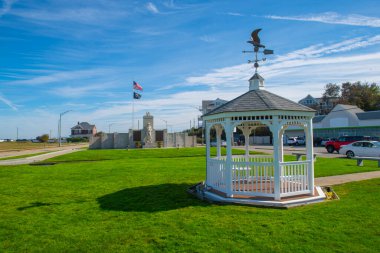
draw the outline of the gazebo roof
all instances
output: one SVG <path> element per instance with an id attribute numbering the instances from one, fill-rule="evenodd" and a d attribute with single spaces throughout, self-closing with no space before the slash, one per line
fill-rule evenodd
<path id="1" fill-rule="evenodd" d="M 265 90 L 250 90 L 244 94 L 220 106 L 204 115 L 202 116 L 207 116 L 221 113 L 232 112 L 262 111 L 276 110 L 287 111 L 296 111 L 311 112 L 315 112 L 315 110 L 297 103 L 288 99 L 282 97 Z"/>

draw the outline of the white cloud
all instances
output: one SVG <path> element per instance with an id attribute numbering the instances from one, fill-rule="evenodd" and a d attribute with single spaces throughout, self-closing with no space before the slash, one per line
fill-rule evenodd
<path id="1" fill-rule="evenodd" d="M 16 106 L 9 100 L 5 98 L 1 93 L 0 96 L 0 101 L 7 105 L 8 106 L 15 111 L 16 111 L 18 110 Z"/>
<path id="2" fill-rule="evenodd" d="M 333 55 L 337 53 L 352 51 L 359 48 L 366 47 L 380 43 L 380 35 L 368 38 L 356 38 L 329 45 L 318 44 L 302 49 L 291 52 L 285 55 L 279 56 L 267 62 L 263 63 L 259 70 L 266 80 L 266 85 L 267 89 L 287 98 L 297 101 L 308 93 L 319 96 L 322 91 L 325 84 L 331 82 L 359 81 L 380 82 L 380 73 L 376 70 L 380 69 L 380 53 L 374 53 L 351 55 Z M 251 65 L 244 64 L 217 69 L 200 76 L 187 77 L 187 85 L 202 85 L 207 87 L 213 91 L 226 89 L 243 92 L 247 90 L 249 77 L 254 73 Z M 301 87 L 304 92 L 294 92 Z"/>
<path id="3" fill-rule="evenodd" d="M 159 11 L 157 7 L 151 2 L 148 2 L 146 5 L 147 10 L 155 14 L 159 13 Z"/>
<path id="4" fill-rule="evenodd" d="M 199 39 L 202 41 L 209 43 L 215 42 L 216 41 L 215 37 L 207 35 L 203 35 L 205 36 L 201 36 Z"/>
<path id="5" fill-rule="evenodd" d="M 19 8 L 12 11 L 12 15 L 20 17 L 29 21 L 37 23 L 46 26 L 54 26 L 54 22 L 61 25 L 62 22 L 66 23 L 71 22 L 79 24 L 102 26 L 106 26 L 110 21 L 123 18 L 129 15 L 129 13 L 123 5 L 115 5 L 115 4 L 98 1 L 90 5 L 77 6 L 73 6 L 69 4 L 65 5 L 61 5 L 58 1 L 56 2 L 52 1 L 49 5 L 44 6 L 40 4 L 29 3 L 26 8 Z"/>
<path id="6" fill-rule="evenodd" d="M 61 86 L 50 90 L 50 94 L 51 93 L 57 96 L 69 98 L 73 98 L 101 96 L 104 97 L 111 92 L 109 92 L 109 89 L 116 85 L 112 82 L 105 82 L 105 83 L 89 85 L 90 84 L 71 86 L 72 85 L 66 86 Z M 107 87 L 107 89 L 104 88 Z"/>
<path id="7" fill-rule="evenodd" d="M 243 14 L 234 12 L 229 12 L 225 14 L 228 14 L 226 15 L 235 16 L 245 16 Z"/>
<path id="8" fill-rule="evenodd" d="M 295 16 L 285 16 L 269 15 L 265 16 L 266 18 L 273 19 L 289 20 L 302 21 L 306 21 L 326 23 L 333 24 L 339 24 L 357 26 L 380 27 L 380 18 L 376 17 L 371 17 L 353 14 L 349 15 L 341 15 L 337 13 L 333 12 L 327 12 L 319 14 L 314 14 Z"/>
<path id="9" fill-rule="evenodd" d="M 16 2 L 16 0 L 4 0 L 0 1 L 2 2 L 0 6 L 0 17 L 1 17 L 8 13 L 11 9 L 14 2 Z"/>
<path id="10" fill-rule="evenodd" d="M 55 71 L 47 75 L 34 76 L 29 78 L 25 77 L 24 76 L 23 80 L 9 81 L 8 84 L 15 85 L 41 85 L 72 80 L 76 80 L 84 78 L 89 79 L 87 78 L 99 77 L 111 74 L 114 70 L 106 68 L 96 68 L 94 69 L 81 70 L 69 71 Z"/>

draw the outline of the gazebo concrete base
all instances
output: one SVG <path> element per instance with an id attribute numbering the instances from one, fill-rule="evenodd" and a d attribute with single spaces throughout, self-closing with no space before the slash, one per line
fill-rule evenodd
<path id="1" fill-rule="evenodd" d="M 251 197 L 236 195 L 230 198 L 225 197 L 225 194 L 212 190 L 208 190 L 205 188 L 203 183 L 198 183 L 200 184 L 195 185 L 188 190 L 188 192 L 203 200 L 219 203 L 236 204 L 258 206 L 270 207 L 279 208 L 288 208 L 310 204 L 318 203 L 323 201 L 327 198 L 320 186 L 315 186 L 313 196 L 307 195 L 302 195 L 291 197 L 282 198 L 281 200 L 277 201 L 271 198 L 259 197 Z"/>

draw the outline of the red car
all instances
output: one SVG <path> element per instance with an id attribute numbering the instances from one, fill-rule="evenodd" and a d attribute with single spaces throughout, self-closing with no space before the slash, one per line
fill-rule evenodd
<path id="1" fill-rule="evenodd" d="M 352 143 L 356 141 L 367 140 L 375 140 L 376 138 L 377 137 L 361 136 L 342 136 L 337 139 L 338 140 L 332 141 L 330 141 L 326 142 L 325 147 L 328 152 L 328 153 L 332 153 L 335 151 L 337 151 L 339 153 L 340 148 L 342 145 L 346 145 Z"/>

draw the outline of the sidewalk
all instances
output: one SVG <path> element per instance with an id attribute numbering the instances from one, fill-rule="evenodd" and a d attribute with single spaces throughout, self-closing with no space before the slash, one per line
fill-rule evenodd
<path id="1" fill-rule="evenodd" d="M 3 160 L 0 161 L 0 166 L 3 165 L 15 165 L 28 164 L 41 161 L 54 157 L 70 153 L 76 152 L 82 150 L 79 148 L 70 148 L 72 149 L 67 149 L 48 153 L 35 156 L 28 157 L 24 158 L 17 159 Z"/>
<path id="2" fill-rule="evenodd" d="M 4 150 L 0 150 L 0 158 L 12 157 L 13 156 L 27 155 L 36 153 L 47 152 L 65 150 L 70 150 L 75 148 L 79 148 L 88 147 L 88 143 L 84 143 L 86 144 L 66 144 L 61 147 L 55 146 L 57 147 L 51 146 L 43 147 L 34 149 L 16 150 L 8 150 L 10 151 Z"/>
<path id="3" fill-rule="evenodd" d="M 349 174 L 332 176 L 315 178 L 315 185 L 320 186 L 328 186 L 347 183 L 349 182 L 366 180 L 376 178 L 380 178 L 380 171 L 375 171 L 371 172 L 366 172 Z"/>

